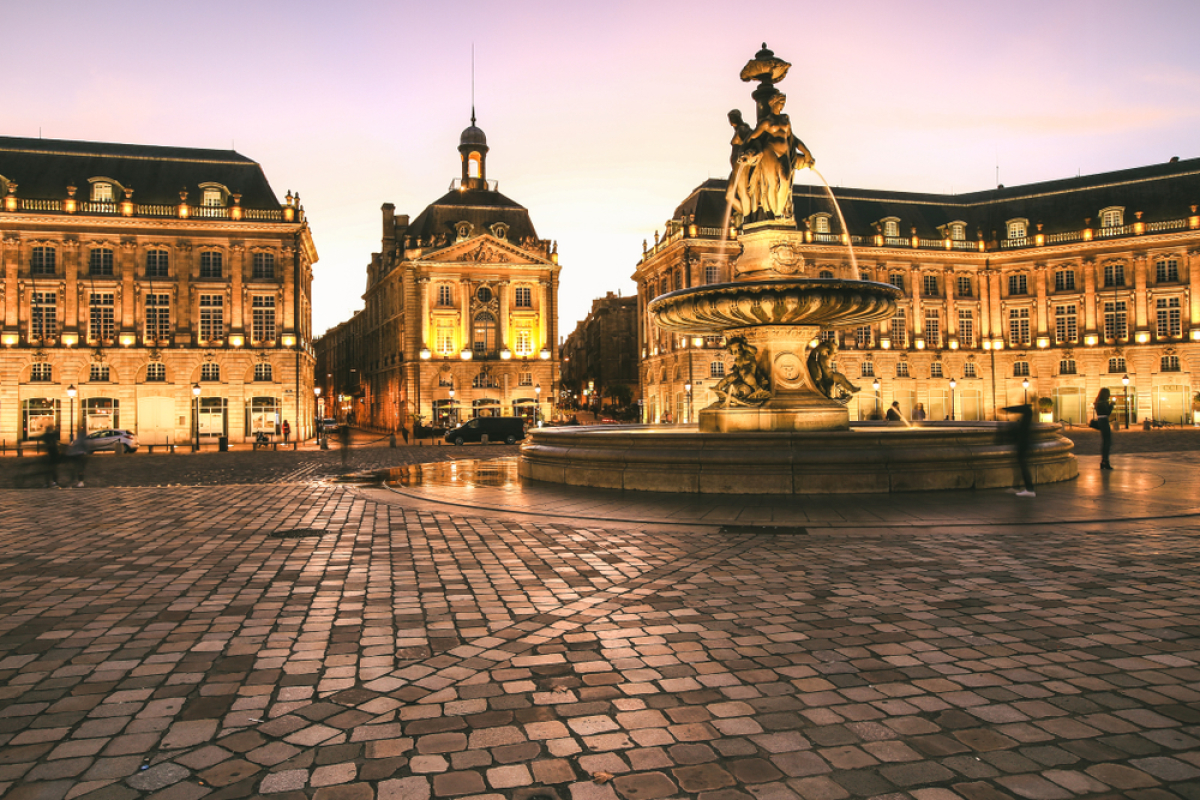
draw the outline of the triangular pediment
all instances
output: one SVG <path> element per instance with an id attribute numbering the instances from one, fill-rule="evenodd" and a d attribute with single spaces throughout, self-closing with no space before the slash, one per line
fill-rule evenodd
<path id="1" fill-rule="evenodd" d="M 421 260 L 448 263 L 489 264 L 552 264 L 542 253 L 531 252 L 508 241 L 499 239 L 490 234 L 484 234 L 451 244 L 441 249 L 424 255 Z"/>

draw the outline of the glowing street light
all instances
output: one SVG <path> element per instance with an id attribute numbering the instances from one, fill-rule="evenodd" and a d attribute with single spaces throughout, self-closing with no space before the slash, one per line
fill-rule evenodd
<path id="1" fill-rule="evenodd" d="M 954 421 L 955 418 L 954 413 L 954 391 L 957 385 L 957 381 L 952 377 L 949 382 L 950 392 L 950 420 Z"/>
<path id="2" fill-rule="evenodd" d="M 192 388 L 192 392 L 194 397 L 194 411 L 193 418 L 194 436 L 192 449 L 193 453 L 199 450 L 199 419 L 198 415 L 199 403 L 199 397 L 201 393 L 201 388 L 199 384 L 195 383 Z"/>
<path id="3" fill-rule="evenodd" d="M 75 403 L 75 398 L 77 394 L 77 389 L 72 383 L 66 390 L 67 394 L 70 399 L 70 426 L 69 433 L 72 441 L 74 437 L 74 421 L 75 417 L 74 413 Z"/>
<path id="4" fill-rule="evenodd" d="M 876 418 L 878 419 L 880 415 L 880 395 L 879 393 L 881 384 L 878 378 L 875 378 L 872 384 L 875 393 L 876 405 Z"/>
<path id="5" fill-rule="evenodd" d="M 1128 430 L 1129 426 L 1130 409 L 1129 402 L 1129 392 L 1128 388 L 1130 383 L 1130 379 L 1127 373 L 1122 377 L 1122 383 L 1124 387 L 1124 405 L 1125 429 Z"/>
<path id="6" fill-rule="evenodd" d="M 1030 382 L 1027 377 L 1023 379 L 1022 384 L 1024 391 L 1024 403 L 1028 405 L 1028 391 L 1030 386 Z"/>

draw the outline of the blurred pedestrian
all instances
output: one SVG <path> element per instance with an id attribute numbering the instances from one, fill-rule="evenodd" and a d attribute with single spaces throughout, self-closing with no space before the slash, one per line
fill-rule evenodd
<path id="1" fill-rule="evenodd" d="M 291 431 L 291 427 L 288 421 L 285 419 L 282 424 L 282 433 L 284 444 L 288 445 Z"/>
<path id="2" fill-rule="evenodd" d="M 922 403 L 917 403 L 917 404 L 912 414 L 912 421 L 917 422 L 924 421 L 926 418 L 926 412 Z"/>
<path id="3" fill-rule="evenodd" d="M 41 437 L 41 442 L 45 452 L 43 462 L 43 466 L 46 488 L 57 488 L 58 472 L 60 460 L 59 431 L 55 425 L 51 424 L 44 431 Z"/>
<path id="4" fill-rule="evenodd" d="M 77 488 L 83 488 L 87 461 L 90 452 L 88 445 L 86 428 L 85 424 L 81 423 L 75 437 L 67 449 L 66 453 L 72 472 L 69 484 Z"/>
<path id="5" fill-rule="evenodd" d="M 1009 431 L 1016 450 L 1016 458 L 1021 478 L 1024 484 L 1024 489 L 1016 492 L 1017 496 L 1030 497 L 1036 496 L 1029 460 L 1032 444 L 1032 435 L 1033 413 L 1032 406 L 1027 403 L 1002 408 L 1002 411 L 1017 416 L 1017 420 L 1012 424 Z"/>
<path id="6" fill-rule="evenodd" d="M 343 471 L 347 469 L 349 455 L 351 444 L 351 430 L 349 424 L 343 424 L 339 429 L 339 439 L 341 460 Z"/>
<path id="7" fill-rule="evenodd" d="M 900 411 L 899 401 L 894 401 L 889 408 L 886 415 L 886 420 L 890 422 L 903 422 L 904 419 Z"/>
<path id="8" fill-rule="evenodd" d="M 1112 439 L 1112 430 L 1110 422 L 1110 416 L 1115 406 L 1115 402 L 1112 398 L 1108 388 L 1101 388 L 1094 402 L 1095 417 L 1089 425 L 1101 433 L 1101 458 L 1100 469 L 1113 470 L 1109 461 Z"/>

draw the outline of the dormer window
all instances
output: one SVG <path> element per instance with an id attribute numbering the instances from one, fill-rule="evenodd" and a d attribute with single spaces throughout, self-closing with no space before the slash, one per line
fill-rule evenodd
<path id="1" fill-rule="evenodd" d="M 898 238 L 900 235 L 899 222 L 899 218 L 891 218 L 883 220 L 883 235 L 888 238 Z"/>
<path id="2" fill-rule="evenodd" d="M 949 238 L 955 241 L 962 241 L 966 239 L 966 224 L 963 222 L 953 222 L 948 225 L 948 232 Z"/>
<path id="3" fill-rule="evenodd" d="M 201 205 L 208 207 L 218 207 L 224 205 L 222 193 L 220 189 L 212 187 L 203 188 L 202 195 Z"/>
<path id="4" fill-rule="evenodd" d="M 495 237 L 501 240 L 506 240 L 509 232 L 509 226 L 505 223 L 498 222 L 491 226 L 491 231 Z"/>
<path id="5" fill-rule="evenodd" d="M 108 182 L 99 181 L 92 184 L 92 202 L 114 202 L 114 195 L 113 184 Z"/>
<path id="6" fill-rule="evenodd" d="M 813 225 L 815 233 L 822 234 L 826 234 L 830 233 L 829 216 L 824 214 L 819 214 L 814 217 Z"/>
<path id="7" fill-rule="evenodd" d="M 457 239 L 461 241 L 468 238 L 471 234 L 473 227 L 471 223 L 465 221 L 461 221 L 455 225 Z"/>
<path id="8" fill-rule="evenodd" d="M 1123 217 L 1124 207 L 1108 207 L 1100 211 L 1100 224 L 1101 228 L 1116 228 L 1123 226 Z"/>
<path id="9" fill-rule="evenodd" d="M 1023 239 L 1027 237 L 1028 220 L 1023 219 L 1008 220 L 1007 227 L 1007 238 L 1011 240 L 1018 239 Z"/>

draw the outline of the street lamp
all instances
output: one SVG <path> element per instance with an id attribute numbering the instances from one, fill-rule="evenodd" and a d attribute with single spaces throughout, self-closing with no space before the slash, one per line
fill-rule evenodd
<path id="1" fill-rule="evenodd" d="M 536 401 L 534 422 L 540 423 L 542 415 L 540 405 L 540 397 L 542 389 L 539 383 L 535 385 L 535 395 Z"/>
<path id="2" fill-rule="evenodd" d="M 880 419 L 880 395 L 879 393 L 881 384 L 878 378 L 875 378 L 872 384 L 875 393 L 876 405 L 876 419 Z"/>
<path id="3" fill-rule="evenodd" d="M 454 399 L 456 393 L 454 388 L 450 386 L 449 393 L 451 404 L 450 413 L 451 411 L 451 427 L 457 427 L 457 410 Z"/>
<path id="4" fill-rule="evenodd" d="M 77 389 L 72 383 L 67 389 L 67 394 L 70 400 L 70 424 L 69 435 L 72 442 L 75 436 L 74 425 L 74 416 L 75 398 L 77 394 Z"/>
<path id="5" fill-rule="evenodd" d="M 1023 379 L 1022 384 L 1024 391 L 1024 403 L 1028 405 L 1028 391 L 1030 386 L 1030 382 L 1027 377 Z"/>
<path id="6" fill-rule="evenodd" d="M 1124 405 L 1125 429 L 1128 430 L 1129 426 L 1130 407 L 1129 406 L 1129 393 L 1128 389 L 1130 381 L 1128 374 L 1125 374 L 1122 379 L 1122 383 L 1124 387 Z"/>
<path id="7" fill-rule="evenodd" d="M 692 418 L 692 385 L 690 381 L 685 384 L 685 391 L 687 399 L 687 422 L 691 424 Z"/>
<path id="8" fill-rule="evenodd" d="M 320 440 L 320 413 L 319 398 L 322 390 L 320 386 L 314 386 L 314 437 Z"/>
<path id="9" fill-rule="evenodd" d="M 193 419 L 194 435 L 192 451 L 195 452 L 199 450 L 199 424 L 198 409 L 199 397 L 201 393 L 201 386 L 197 383 L 192 386 L 192 391 L 194 398 L 194 410 Z"/>
<path id="10" fill-rule="evenodd" d="M 956 380 L 952 377 L 949 382 L 950 394 L 950 420 L 954 421 L 955 418 L 954 413 L 954 391 L 957 385 Z"/>

